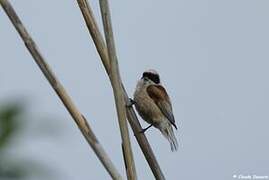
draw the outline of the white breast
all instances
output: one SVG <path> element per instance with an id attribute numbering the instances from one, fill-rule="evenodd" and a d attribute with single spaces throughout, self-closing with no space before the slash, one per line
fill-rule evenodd
<path id="1" fill-rule="evenodd" d="M 134 98 L 135 104 L 136 109 L 141 117 L 147 122 L 151 124 L 155 124 L 153 125 L 156 126 L 163 120 L 166 119 L 162 113 L 159 108 L 155 103 L 149 96 L 147 92 L 147 86 L 144 85 L 143 80 L 140 80 L 137 85 L 136 90 L 134 94 Z"/>

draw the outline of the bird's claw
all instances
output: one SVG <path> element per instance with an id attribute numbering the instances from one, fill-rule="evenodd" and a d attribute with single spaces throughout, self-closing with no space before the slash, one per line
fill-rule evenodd
<path id="1" fill-rule="evenodd" d="M 126 103 L 126 107 L 131 108 L 129 107 L 133 107 L 131 106 L 135 104 L 135 101 L 133 99 L 129 98 L 129 100 L 127 104 Z"/>
<path id="2" fill-rule="evenodd" d="M 148 126 L 148 127 L 141 130 L 140 133 L 144 133 L 146 131 L 151 127 L 154 125 L 152 124 Z"/>
<path id="3" fill-rule="evenodd" d="M 142 129 L 140 132 L 139 130 L 139 133 L 143 133 L 148 129 L 144 128 L 146 129 Z"/>

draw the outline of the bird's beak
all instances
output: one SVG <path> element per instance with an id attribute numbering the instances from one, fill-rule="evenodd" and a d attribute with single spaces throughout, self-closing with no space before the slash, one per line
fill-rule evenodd
<path id="1" fill-rule="evenodd" d="M 140 78 L 146 81 L 150 80 L 149 79 L 148 77 L 144 77 Z"/>

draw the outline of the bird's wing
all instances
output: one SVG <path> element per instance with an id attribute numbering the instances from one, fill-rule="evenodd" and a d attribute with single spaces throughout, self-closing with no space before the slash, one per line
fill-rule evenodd
<path id="1" fill-rule="evenodd" d="M 166 118 L 170 121 L 173 126 L 177 129 L 177 127 L 175 123 L 175 119 L 172 111 L 172 107 L 170 99 L 164 87 L 160 85 L 151 85 L 147 87 L 147 92 L 150 98 L 152 98 L 152 99 L 159 108 Z"/>

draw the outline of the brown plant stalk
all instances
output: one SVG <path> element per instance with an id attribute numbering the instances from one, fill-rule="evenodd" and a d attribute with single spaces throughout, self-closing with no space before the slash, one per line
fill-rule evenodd
<path id="1" fill-rule="evenodd" d="M 88 28 L 90 34 L 95 44 L 97 50 L 99 54 L 100 58 L 109 77 L 110 79 L 111 77 L 111 71 L 110 62 L 106 45 L 99 29 L 90 6 L 87 1 L 88 0 L 77 0 L 77 2 L 81 11 L 86 24 Z M 142 129 L 135 112 L 133 108 L 129 107 L 126 110 L 127 117 L 138 143 L 149 165 L 154 176 L 157 180 L 164 180 L 165 178 L 163 173 L 154 154 L 150 145 L 146 137 L 143 133 L 139 133 Z M 129 97 L 121 81 L 124 96 L 125 104 L 129 104 Z"/>
<path id="2" fill-rule="evenodd" d="M 109 9 L 109 5 L 107 0 L 100 0 L 99 2 L 101 11 L 106 41 L 108 53 L 110 61 L 111 78 L 110 78 L 113 89 L 115 100 L 119 123 L 122 141 L 122 147 L 127 175 L 128 180 L 135 180 L 137 179 L 135 167 L 129 134 L 126 114 L 125 103 L 122 86 L 121 85 L 121 79 L 118 67 L 118 62 L 116 52 L 114 39 L 111 20 L 111 17 Z"/>

